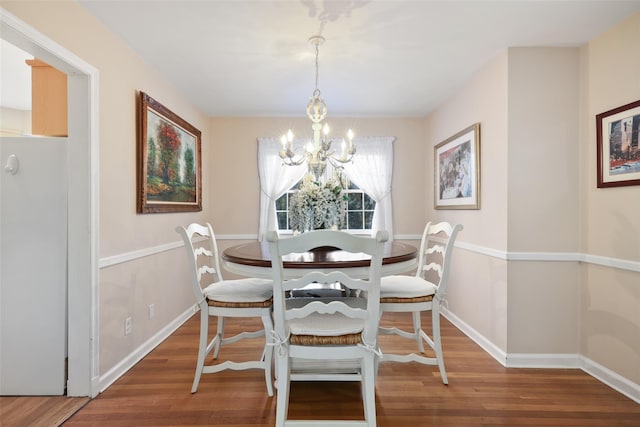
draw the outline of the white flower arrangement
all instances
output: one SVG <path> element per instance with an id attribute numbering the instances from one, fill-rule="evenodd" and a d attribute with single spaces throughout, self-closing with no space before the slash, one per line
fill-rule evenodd
<path id="1" fill-rule="evenodd" d="M 316 181 L 308 174 L 304 178 L 299 190 L 294 193 L 290 200 L 289 211 L 290 228 L 295 232 L 302 232 L 317 229 L 339 229 L 344 227 L 346 220 L 347 196 L 343 191 L 343 187 L 341 181 L 337 179 L 331 179 L 324 183 Z"/>

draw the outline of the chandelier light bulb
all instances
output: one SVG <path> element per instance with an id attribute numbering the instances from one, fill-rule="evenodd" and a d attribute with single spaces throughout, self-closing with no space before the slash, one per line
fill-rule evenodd
<path id="1" fill-rule="evenodd" d="M 312 154 L 314 153 L 314 150 L 315 148 L 312 142 L 310 140 L 306 145 L 306 149 L 307 153 Z"/>

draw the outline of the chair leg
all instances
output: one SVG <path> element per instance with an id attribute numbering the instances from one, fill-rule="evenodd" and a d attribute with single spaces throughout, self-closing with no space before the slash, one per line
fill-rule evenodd
<path id="1" fill-rule="evenodd" d="M 421 320 L 420 316 L 421 312 L 417 311 L 412 312 L 413 327 L 414 333 L 418 348 L 421 353 L 424 353 L 424 347 L 421 335 Z"/>
<path id="2" fill-rule="evenodd" d="M 284 349 L 276 349 L 276 361 L 277 365 L 276 370 L 278 374 L 276 382 L 277 392 L 276 415 L 276 427 L 284 427 L 284 425 L 288 415 L 288 406 L 290 387 L 290 368 L 288 352 Z M 280 354 L 282 350 L 286 354 Z"/>
<path id="3" fill-rule="evenodd" d="M 208 322 L 209 320 L 208 307 L 205 303 L 200 306 L 201 319 L 200 324 L 200 338 L 196 370 L 195 371 L 194 380 L 192 386 L 191 393 L 195 393 L 198 387 L 200 378 L 203 370 L 205 358 L 207 354 L 208 338 Z"/>
<path id="4" fill-rule="evenodd" d="M 367 422 L 367 426 L 372 427 L 376 427 L 376 416 L 375 393 L 375 354 L 371 353 L 366 355 L 362 360 L 362 392 L 364 412 L 365 421 Z"/>
<path id="5" fill-rule="evenodd" d="M 269 397 L 273 396 L 273 382 L 272 369 L 273 347 L 271 344 L 272 343 L 271 332 L 273 329 L 273 325 L 270 314 L 262 315 L 262 322 L 264 327 L 265 335 L 265 344 L 263 352 L 263 358 L 264 366 L 265 378 L 268 394 Z"/>
<path id="6" fill-rule="evenodd" d="M 381 359 L 377 354 L 374 359 L 374 384 L 377 383 L 377 380 Z M 380 347 L 378 345 L 378 351 L 381 351 Z"/>
<path id="7" fill-rule="evenodd" d="M 225 320 L 224 316 L 217 316 L 217 325 L 216 334 L 218 338 L 214 347 L 213 355 L 213 359 L 217 359 L 222 345 L 224 336 Z"/>
<path id="8" fill-rule="evenodd" d="M 448 381 L 445 369 L 444 361 L 441 342 L 440 323 L 440 318 L 439 309 L 434 306 L 432 310 L 432 333 L 435 353 L 442 380 L 445 385 L 448 384 Z"/>

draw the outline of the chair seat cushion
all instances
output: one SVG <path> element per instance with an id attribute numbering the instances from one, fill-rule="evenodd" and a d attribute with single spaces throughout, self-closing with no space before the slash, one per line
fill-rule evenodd
<path id="1" fill-rule="evenodd" d="M 242 278 L 244 279 L 224 280 L 215 282 L 208 286 L 202 291 L 207 299 L 225 302 L 257 302 L 269 300 L 273 294 L 273 284 L 272 280 L 256 278 Z"/>
<path id="2" fill-rule="evenodd" d="M 289 340 L 290 344 L 295 345 L 320 346 L 327 345 L 356 345 L 362 343 L 362 333 L 357 333 L 355 334 L 351 334 L 335 336 L 300 335 L 291 335 Z"/>
<path id="3" fill-rule="evenodd" d="M 302 319 L 293 319 L 288 322 L 291 335 L 298 335 L 329 336 L 338 336 L 359 333 L 363 331 L 365 323 L 363 319 L 356 319 L 350 318 L 340 313 L 330 314 L 324 314 L 314 313 Z"/>
<path id="4" fill-rule="evenodd" d="M 423 296 L 434 295 L 437 289 L 436 285 L 424 279 L 414 276 L 398 275 L 382 277 L 381 280 L 381 298 L 414 298 Z"/>

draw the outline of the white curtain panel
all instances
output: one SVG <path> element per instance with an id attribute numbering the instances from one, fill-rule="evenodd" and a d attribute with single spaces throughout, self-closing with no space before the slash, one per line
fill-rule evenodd
<path id="1" fill-rule="evenodd" d="M 357 151 L 352 162 L 344 165 L 345 172 L 351 181 L 374 199 L 376 203 L 372 223 L 372 236 L 379 230 L 386 230 L 389 234 L 389 242 L 393 239 L 392 201 L 391 196 L 393 165 L 393 143 L 396 137 L 359 137 L 353 139 Z"/>
<path id="2" fill-rule="evenodd" d="M 307 169 L 306 163 L 296 166 L 289 166 L 283 165 L 282 160 L 279 156 L 279 152 L 281 149 L 281 143 L 275 138 L 258 138 L 258 169 L 261 189 L 260 198 L 260 212 L 258 236 L 258 240 L 262 242 L 264 233 L 269 230 L 278 230 L 275 201 L 281 196 L 302 178 Z M 304 154 L 302 141 L 294 141 L 293 144 L 294 151 Z"/>
<path id="3" fill-rule="evenodd" d="M 353 139 L 357 150 L 352 163 L 346 164 L 344 170 L 350 180 L 373 198 L 376 203 L 372 223 L 372 236 L 379 230 L 388 230 L 390 242 L 393 235 L 393 225 L 391 192 L 393 168 L 393 143 L 396 137 L 359 137 Z M 259 241 L 263 240 L 264 233 L 269 230 L 278 230 L 275 201 L 304 176 L 307 169 L 306 163 L 296 166 L 284 166 L 279 155 L 282 146 L 277 139 L 260 137 L 258 141 L 258 166 L 261 189 L 260 202 Z M 304 140 L 293 140 L 294 152 L 304 153 Z M 327 172 L 331 175 L 332 171 L 328 164 Z"/>

